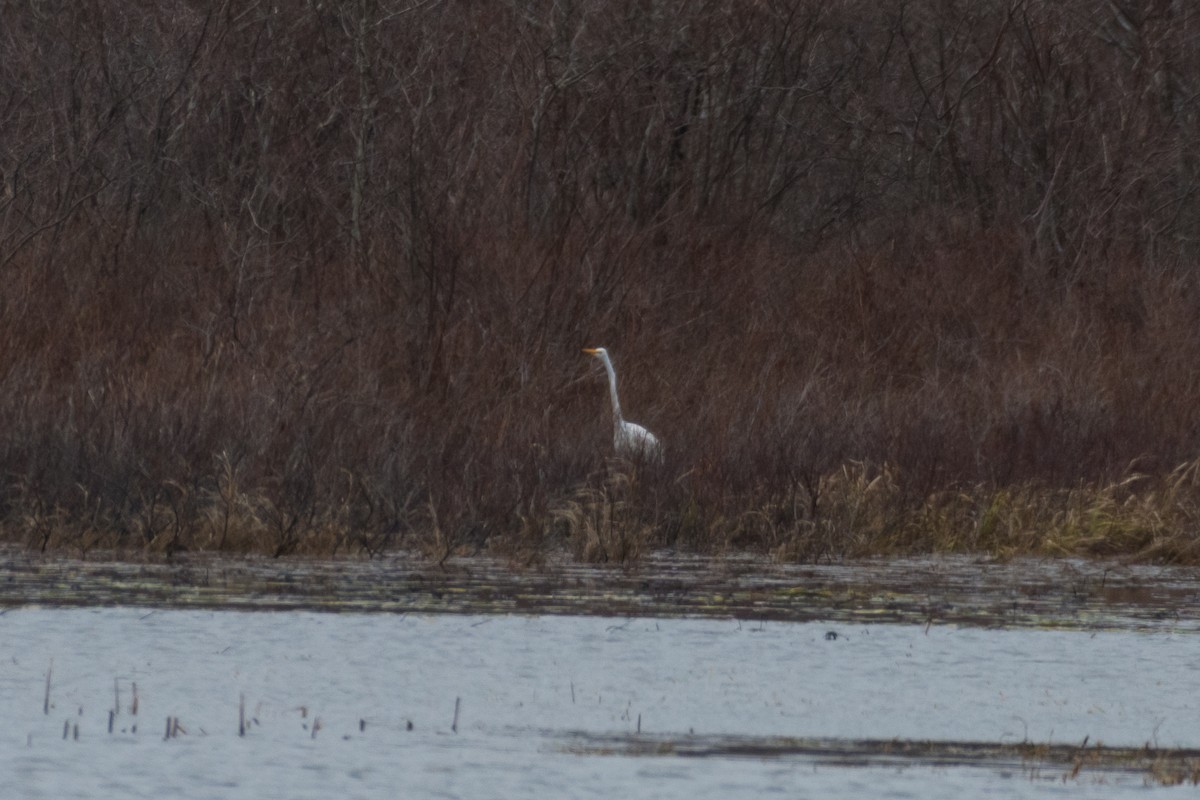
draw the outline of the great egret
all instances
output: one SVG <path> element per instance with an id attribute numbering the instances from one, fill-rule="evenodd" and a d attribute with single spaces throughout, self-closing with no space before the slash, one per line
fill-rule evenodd
<path id="1" fill-rule="evenodd" d="M 662 443 L 646 428 L 638 424 L 626 420 L 622 417 L 618 395 L 616 374 L 606 348 L 586 348 L 582 351 L 600 359 L 607 370 L 613 414 L 614 428 L 614 448 L 617 455 L 625 458 L 646 459 L 653 461 L 662 461 Z"/>

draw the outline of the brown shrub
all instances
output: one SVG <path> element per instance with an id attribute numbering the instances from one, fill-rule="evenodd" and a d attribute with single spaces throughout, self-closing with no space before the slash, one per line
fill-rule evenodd
<path id="1" fill-rule="evenodd" d="M 1079 490 L 1101 504 L 1131 471 L 1161 479 L 1200 450 L 1196 253 L 1200 222 L 1194 158 L 1200 62 L 1185 35 L 1197 13 L 1179 6 L 1145 17 L 1073 3 L 841 3 L 535 3 L 526 7 L 368 3 L 236 13 L 176 2 L 138 8 L 64 5 L 54 13 L 10 8 L 0 46 L 6 150 L 0 156 L 0 420 L 0 528 L 38 547 L 253 550 L 282 554 L 419 548 L 437 556 L 489 548 L 525 561 L 558 546 L 590 559 L 628 561 L 651 547 L 752 548 L 804 559 L 910 549 L 1042 547 L 1029 526 L 1010 513 L 1002 532 L 975 500 L 1035 507 Z M 581 345 L 608 345 L 615 355 L 626 412 L 665 438 L 668 462 L 622 484 L 609 466 L 608 397 Z M 1117 548 L 1151 553 L 1163 532 L 1156 528 Z"/>

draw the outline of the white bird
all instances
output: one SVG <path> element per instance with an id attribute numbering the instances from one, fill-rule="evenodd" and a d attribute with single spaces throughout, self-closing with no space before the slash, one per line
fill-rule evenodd
<path id="1" fill-rule="evenodd" d="M 645 459 L 657 462 L 662 460 L 663 450 L 660 440 L 646 428 L 638 424 L 626 420 L 622 417 L 618 395 L 616 374 L 606 348 L 584 348 L 584 352 L 599 358 L 603 362 L 608 374 L 614 425 L 614 449 L 618 456 L 635 459 Z"/>

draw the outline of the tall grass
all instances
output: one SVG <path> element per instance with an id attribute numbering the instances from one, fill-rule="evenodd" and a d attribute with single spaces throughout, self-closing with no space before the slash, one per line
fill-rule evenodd
<path id="1" fill-rule="evenodd" d="M 57 14 L 11 8 L 0 48 L 6 151 L 0 155 L 0 536 L 42 549 L 367 554 L 414 546 L 436 557 L 488 549 L 527 561 L 560 547 L 587 559 L 627 561 L 656 546 L 714 552 L 747 548 L 796 559 L 935 550 L 1113 553 L 1192 561 L 1200 431 L 1200 278 L 1194 268 L 1200 209 L 1192 190 L 1200 65 L 1184 34 L 1196 12 L 1088 22 L 1075 4 L 838 3 L 643 3 L 395 6 L 387 2 L 235 13 L 172 2 L 138 10 L 64 5 Z M 612 463 L 604 379 L 579 347 L 600 345 L 614 353 L 626 413 L 665 439 L 663 467 Z"/>

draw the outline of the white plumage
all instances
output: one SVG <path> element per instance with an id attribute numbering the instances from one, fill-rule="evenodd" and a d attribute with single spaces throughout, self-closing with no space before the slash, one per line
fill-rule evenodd
<path id="1" fill-rule="evenodd" d="M 602 348 L 586 348 L 582 351 L 600 359 L 607 370 L 614 421 L 614 449 L 618 456 L 638 460 L 662 461 L 663 449 L 660 440 L 642 425 L 625 420 L 621 413 L 617 387 L 616 373 L 606 349 Z"/>

